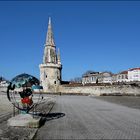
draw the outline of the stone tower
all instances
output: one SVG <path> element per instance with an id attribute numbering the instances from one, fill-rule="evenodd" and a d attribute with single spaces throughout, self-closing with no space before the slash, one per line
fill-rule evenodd
<path id="1" fill-rule="evenodd" d="M 51 22 L 51 18 L 49 18 L 48 29 L 46 39 L 44 53 L 43 60 L 43 64 L 41 64 L 39 65 L 40 71 L 40 80 L 42 87 L 43 85 L 43 90 L 46 92 L 57 92 L 58 87 L 61 83 L 61 73 L 62 67 L 60 57 L 60 52 L 58 48 L 58 53 L 56 53 L 56 48 L 53 35 L 52 27 Z"/>

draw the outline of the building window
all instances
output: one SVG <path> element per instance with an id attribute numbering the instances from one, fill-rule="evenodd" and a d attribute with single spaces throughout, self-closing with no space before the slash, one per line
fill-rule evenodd
<path id="1" fill-rule="evenodd" d="M 54 81 L 54 84 L 56 84 L 56 81 Z"/>

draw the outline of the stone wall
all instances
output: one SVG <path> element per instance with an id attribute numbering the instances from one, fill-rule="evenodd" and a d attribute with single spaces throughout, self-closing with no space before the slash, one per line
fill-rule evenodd
<path id="1" fill-rule="evenodd" d="M 140 95 L 140 87 L 137 87 L 129 85 L 120 85 L 104 86 L 79 86 L 79 87 L 66 86 L 60 85 L 62 86 L 59 86 L 58 92 L 65 93 L 69 93 L 84 94 L 90 95 L 90 94 L 99 96 L 100 95 Z"/>
<path id="2" fill-rule="evenodd" d="M 98 95 L 96 96 L 103 95 L 140 95 L 140 87 L 128 85 L 120 85 L 104 86 L 68 86 L 60 85 L 59 88 L 56 89 L 55 92 L 60 93 L 60 92 L 66 94 L 79 94 L 94 95 Z M 0 87 L 0 91 L 2 91 L 6 92 L 7 88 L 8 87 Z M 48 93 L 50 93 L 49 91 Z"/>

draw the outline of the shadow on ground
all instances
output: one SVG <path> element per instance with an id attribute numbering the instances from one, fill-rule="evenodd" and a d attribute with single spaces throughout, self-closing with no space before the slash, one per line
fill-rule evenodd
<path id="1" fill-rule="evenodd" d="M 54 113 L 42 114 L 42 113 L 38 115 L 41 117 L 40 123 L 40 127 L 45 124 L 46 121 L 49 121 L 54 119 L 58 119 L 65 116 L 65 114 L 63 113 L 58 112 Z"/>

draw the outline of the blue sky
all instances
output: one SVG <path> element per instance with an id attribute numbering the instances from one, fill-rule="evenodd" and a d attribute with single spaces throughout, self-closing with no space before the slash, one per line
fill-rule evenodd
<path id="1" fill-rule="evenodd" d="M 48 17 L 51 16 L 56 47 L 60 49 L 62 65 L 63 63 L 62 76 L 62 80 L 69 80 L 75 77 L 80 77 L 86 70 L 103 71 L 107 70 L 116 73 L 123 70 L 134 67 L 140 67 L 140 1 L 114 1 L 116 2 L 106 1 L 71 1 L 67 2 L 63 1 L 35 1 L 27 2 L 29 1 L 1 2 L 0 3 L 0 74 L 9 80 L 19 74 L 24 73 L 24 72 L 35 76 L 39 79 L 39 69 L 38 65 L 42 63 L 44 47 L 48 23 Z"/>

